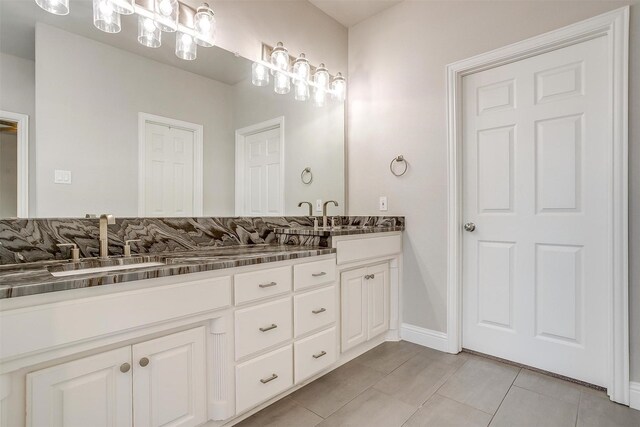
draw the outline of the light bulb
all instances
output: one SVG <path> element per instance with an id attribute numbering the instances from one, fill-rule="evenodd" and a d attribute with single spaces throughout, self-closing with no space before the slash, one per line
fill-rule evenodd
<path id="1" fill-rule="evenodd" d="M 294 96 L 295 100 L 300 101 L 307 101 L 310 97 L 309 85 L 305 82 L 300 82 L 295 83 Z"/>
<path id="2" fill-rule="evenodd" d="M 139 43 L 147 47 L 156 48 L 161 46 L 161 32 L 152 19 L 140 16 L 138 18 L 138 39 Z"/>
<path id="3" fill-rule="evenodd" d="M 326 67 L 321 63 L 314 74 L 314 83 L 325 91 L 329 90 L 329 82 L 330 76 Z"/>
<path id="4" fill-rule="evenodd" d="M 112 4 L 109 0 L 101 0 L 99 8 L 101 13 L 107 17 L 110 17 L 115 11 Z"/>
<path id="5" fill-rule="evenodd" d="M 282 42 L 278 42 L 276 47 L 272 51 L 270 61 L 276 68 L 284 71 L 288 71 L 289 65 L 289 57 L 288 50 L 283 46 Z M 274 75 L 276 74 L 276 70 L 271 70 L 271 74 Z"/>
<path id="6" fill-rule="evenodd" d="M 171 14 L 173 10 L 172 2 L 169 0 L 160 0 L 158 8 L 162 15 L 167 16 L 171 15 Z"/>
<path id="7" fill-rule="evenodd" d="M 301 53 L 299 57 L 294 61 L 293 68 L 293 72 L 298 78 L 298 79 L 306 82 L 309 78 L 311 69 L 309 62 L 306 58 L 304 53 Z"/>
<path id="8" fill-rule="evenodd" d="M 107 33 L 117 33 L 121 31 L 120 15 L 115 10 L 111 1 L 112 0 L 93 0 L 93 14 L 95 27 Z"/>
<path id="9" fill-rule="evenodd" d="M 155 10 L 154 19 L 155 23 L 162 31 L 169 32 L 175 32 L 178 27 L 178 0 L 159 0 L 155 2 Z"/>
<path id="10" fill-rule="evenodd" d="M 274 92 L 277 94 L 286 94 L 290 92 L 291 86 L 291 81 L 289 77 L 285 74 L 281 72 L 277 72 L 275 75 L 274 86 Z"/>
<path id="11" fill-rule="evenodd" d="M 205 47 L 210 47 L 214 45 L 215 35 L 215 22 L 214 13 L 207 3 L 205 3 L 198 8 L 194 18 L 196 35 L 195 40 L 198 45 Z"/>
<path id="12" fill-rule="evenodd" d="M 69 0 L 36 0 L 36 3 L 39 7 L 48 12 L 57 15 L 67 15 L 69 12 Z"/>
<path id="13" fill-rule="evenodd" d="M 256 62 L 252 64 L 252 84 L 256 86 L 265 86 L 269 84 L 269 73 L 267 68 L 265 65 Z"/>
<path id="14" fill-rule="evenodd" d="M 187 60 L 195 60 L 197 55 L 197 45 L 194 41 L 192 36 L 186 33 L 178 31 L 176 35 L 176 48 L 175 52 L 176 56 L 182 59 Z"/>
<path id="15" fill-rule="evenodd" d="M 344 102 L 346 98 L 346 80 L 339 71 L 334 79 L 331 85 L 333 99 L 340 102 Z"/>

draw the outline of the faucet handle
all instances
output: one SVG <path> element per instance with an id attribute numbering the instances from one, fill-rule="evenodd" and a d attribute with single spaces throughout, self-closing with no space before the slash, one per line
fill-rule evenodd
<path id="1" fill-rule="evenodd" d="M 76 243 L 60 243 L 56 245 L 59 247 L 71 247 L 70 252 L 72 261 L 75 262 L 79 261 L 79 250 Z"/>
<path id="2" fill-rule="evenodd" d="M 142 240 L 140 239 L 128 239 L 130 240 L 125 240 L 124 251 L 124 256 L 131 256 L 131 248 L 130 243 L 136 242 L 140 242 Z"/>

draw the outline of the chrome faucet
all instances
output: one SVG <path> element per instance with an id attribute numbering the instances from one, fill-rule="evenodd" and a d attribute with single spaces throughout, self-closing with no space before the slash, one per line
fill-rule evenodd
<path id="1" fill-rule="evenodd" d="M 309 216 L 313 216 L 313 206 L 311 202 L 303 201 L 298 203 L 298 207 L 302 207 L 303 204 L 307 204 L 309 209 Z"/>
<path id="2" fill-rule="evenodd" d="M 328 227 L 327 210 L 327 206 L 329 203 L 333 203 L 336 207 L 339 206 L 337 202 L 333 200 L 329 200 L 323 203 L 323 227 Z"/>
<path id="3" fill-rule="evenodd" d="M 100 237 L 100 255 L 99 255 L 101 259 L 108 259 L 108 230 L 107 225 L 115 224 L 115 217 L 110 214 L 102 214 L 99 219 Z"/>

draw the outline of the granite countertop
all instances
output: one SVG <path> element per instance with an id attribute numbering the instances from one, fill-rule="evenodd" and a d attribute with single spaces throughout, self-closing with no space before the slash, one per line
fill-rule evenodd
<path id="1" fill-rule="evenodd" d="M 132 281 L 223 269 L 330 254 L 335 253 L 335 249 L 309 246 L 257 244 L 222 247 L 205 250 L 178 252 L 167 252 L 150 255 L 135 255 L 131 257 L 112 257 L 107 260 L 100 260 L 96 258 L 86 258 L 74 263 L 68 260 L 60 261 L 49 261 L 4 265 L 0 265 L 0 299 L 82 288 L 114 284 Z M 63 277 L 56 277 L 51 273 L 98 267 L 113 267 L 112 271 L 93 272 Z M 160 265 L 118 269 L 117 267 L 140 263 L 162 263 Z"/>
<path id="2" fill-rule="evenodd" d="M 345 225 L 347 226 L 327 227 L 319 227 L 316 229 L 312 227 L 275 228 L 273 233 L 287 235 L 295 235 L 318 236 L 325 237 L 351 235 L 400 231 L 404 231 L 404 226 L 363 226 Z"/>

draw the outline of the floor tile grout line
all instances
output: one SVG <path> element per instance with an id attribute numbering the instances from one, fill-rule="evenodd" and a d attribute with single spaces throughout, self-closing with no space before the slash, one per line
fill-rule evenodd
<path id="1" fill-rule="evenodd" d="M 522 370 L 522 368 L 518 368 L 518 371 L 516 375 L 515 375 L 511 384 L 507 390 L 500 403 L 496 409 L 489 422 L 487 426 L 490 426 L 494 419 L 496 414 L 497 414 L 500 409 L 506 398 L 506 397 L 514 386 L 514 384 L 517 378 L 520 374 Z"/>

